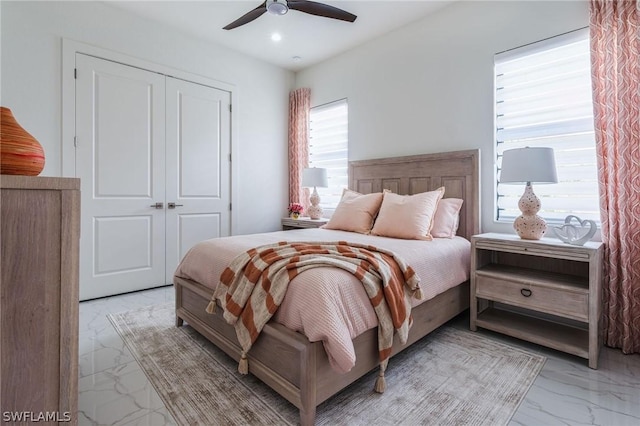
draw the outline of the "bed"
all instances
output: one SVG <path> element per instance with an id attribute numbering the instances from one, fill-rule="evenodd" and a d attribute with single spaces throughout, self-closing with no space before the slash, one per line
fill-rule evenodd
<path id="1" fill-rule="evenodd" d="M 303 334 L 292 330 L 273 320 L 265 326 L 249 353 L 249 371 L 301 410 L 300 421 L 302 425 L 314 424 L 317 406 L 359 378 L 378 366 L 377 329 L 371 328 L 350 341 L 356 361 L 348 372 L 340 372 L 327 354 L 322 341 L 312 341 Z M 446 197 L 464 199 L 457 235 L 468 240 L 479 231 L 479 150 L 451 152 L 349 162 L 349 189 L 365 194 L 387 189 L 399 194 L 415 194 L 444 187 Z M 219 308 L 213 315 L 205 312 L 214 291 L 209 284 L 177 275 L 174 279 L 176 294 L 176 325 L 181 326 L 184 321 L 237 361 L 240 361 L 241 351 L 234 328 L 225 322 Z M 412 313 L 414 321 L 405 346 L 394 340 L 392 355 L 396 354 L 443 324 L 469 307 L 469 284 L 467 280 L 454 285 L 425 302 L 414 307 Z M 274 233 L 277 239 L 286 238 L 287 232 L 297 236 L 295 240 L 306 239 L 306 235 L 294 234 L 305 231 L 311 236 L 318 235 L 323 230 L 295 230 Z"/>

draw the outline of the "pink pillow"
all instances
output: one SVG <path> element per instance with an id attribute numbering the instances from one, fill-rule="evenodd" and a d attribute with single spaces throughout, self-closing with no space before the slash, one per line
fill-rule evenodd
<path id="1" fill-rule="evenodd" d="M 432 237 L 441 238 L 453 238 L 456 234 L 459 224 L 459 213 L 463 203 L 463 199 L 453 198 L 446 198 L 439 201 L 433 220 L 433 226 L 430 233 Z"/>
<path id="2" fill-rule="evenodd" d="M 431 240 L 430 232 L 432 227 L 433 219 L 438 203 L 444 194 L 444 186 L 434 191 L 427 192 L 411 195 L 400 195 L 392 193 L 385 193 L 378 215 L 371 233 L 375 235 L 397 238 Z"/>
<path id="3" fill-rule="evenodd" d="M 383 197 L 382 193 L 361 194 L 351 190 L 345 189 L 340 201 L 328 223 L 321 227 L 328 229 L 341 230 L 369 234 L 374 220 L 382 202 Z"/>

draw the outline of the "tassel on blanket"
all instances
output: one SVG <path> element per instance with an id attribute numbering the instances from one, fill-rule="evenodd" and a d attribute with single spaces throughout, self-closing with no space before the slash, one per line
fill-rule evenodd
<path id="1" fill-rule="evenodd" d="M 381 366 L 378 378 L 376 380 L 374 390 L 378 393 L 383 393 L 386 389 L 386 383 L 384 375 L 385 373 L 383 367 Z"/>
<path id="2" fill-rule="evenodd" d="M 246 353 L 243 351 L 241 354 L 241 358 L 238 367 L 238 371 L 239 373 L 244 375 L 248 374 L 249 370 L 248 365 L 248 361 Z"/>
<path id="3" fill-rule="evenodd" d="M 211 301 L 206 308 L 206 312 L 209 314 L 215 314 L 216 310 L 216 303 L 215 301 Z"/>
<path id="4" fill-rule="evenodd" d="M 423 294 L 420 287 L 417 287 L 413 294 L 413 297 L 418 300 L 422 300 L 423 296 Z"/>

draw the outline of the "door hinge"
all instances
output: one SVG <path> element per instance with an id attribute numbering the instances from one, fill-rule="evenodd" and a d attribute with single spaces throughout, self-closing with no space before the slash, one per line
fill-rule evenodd
<path id="1" fill-rule="evenodd" d="M 232 155 L 231 152 L 228 156 L 229 162 L 232 162 Z"/>
<path id="2" fill-rule="evenodd" d="M 77 68 L 74 68 L 74 79 L 77 79 Z"/>
<path id="3" fill-rule="evenodd" d="M 232 106 L 233 105 L 229 104 L 229 112 L 232 112 Z"/>
<path id="4" fill-rule="evenodd" d="M 232 209 L 232 203 L 229 203 L 229 211 L 233 210 Z"/>
<path id="5" fill-rule="evenodd" d="M 77 146 L 77 136 L 74 136 L 73 140 L 74 146 L 75 147 L 77 148 L 78 144 Z"/>

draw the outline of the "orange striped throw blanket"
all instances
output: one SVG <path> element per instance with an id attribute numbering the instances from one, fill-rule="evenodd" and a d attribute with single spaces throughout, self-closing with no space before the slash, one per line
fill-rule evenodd
<path id="1" fill-rule="evenodd" d="M 412 322 L 410 297 L 422 298 L 419 284 L 420 280 L 412 268 L 394 253 L 371 246 L 340 241 L 336 242 L 281 242 L 251 249 L 237 256 L 223 272 L 207 309 L 209 313 L 215 312 L 216 299 L 224 309 L 224 319 L 235 327 L 236 333 L 243 350 L 238 371 L 244 374 L 248 373 L 247 353 L 265 325 L 274 314 L 283 300 L 290 281 L 307 269 L 320 267 L 335 267 L 348 271 L 361 281 L 378 318 L 378 342 L 380 362 L 380 373 L 375 386 L 376 391 L 383 392 L 385 387 L 384 375 L 392 349 L 394 330 L 398 333 L 401 343 L 405 344 Z"/>

